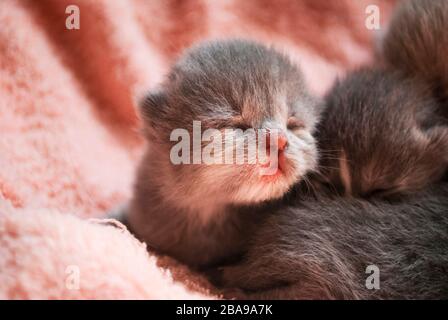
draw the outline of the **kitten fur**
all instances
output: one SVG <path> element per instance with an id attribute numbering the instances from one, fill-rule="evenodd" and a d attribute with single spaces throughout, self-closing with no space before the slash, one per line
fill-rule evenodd
<path id="1" fill-rule="evenodd" d="M 255 299 L 448 299 L 448 183 L 434 185 L 410 197 L 406 202 L 392 203 L 381 200 L 368 201 L 356 198 L 330 198 L 306 199 L 278 209 L 258 228 L 243 262 L 232 266 L 221 268 L 221 286 L 228 289 L 223 291 L 227 298 Z M 367 289 L 366 281 L 371 273 L 365 270 L 370 264 L 379 268 L 379 289 Z"/>
<path id="2" fill-rule="evenodd" d="M 350 74 L 344 79 L 337 82 L 325 97 L 325 106 L 316 134 L 320 156 L 320 174 L 316 176 L 316 181 L 327 186 L 332 193 L 343 195 L 366 197 L 376 196 L 389 197 L 410 194 L 442 179 L 448 167 L 448 125 L 438 113 L 440 107 L 426 84 L 406 77 L 400 72 L 383 68 L 366 67 Z"/>
<path id="3" fill-rule="evenodd" d="M 408 76 L 422 79 L 430 85 L 435 95 L 444 105 L 443 112 L 447 121 L 448 119 L 448 10 L 448 1 L 444 0 L 409 0 L 403 2 L 394 13 L 383 43 L 383 53 L 386 64 L 404 71 Z"/>
<path id="4" fill-rule="evenodd" d="M 317 152 L 312 134 L 319 115 L 319 101 L 309 94 L 301 72 L 286 56 L 270 48 L 246 40 L 227 40 L 203 43 L 187 51 L 173 67 L 166 80 L 158 91 L 149 93 L 139 107 L 144 124 L 144 132 L 147 142 L 147 149 L 137 172 L 133 197 L 129 205 L 125 219 L 132 232 L 151 247 L 194 267 L 201 267 L 216 264 L 241 251 L 247 238 L 257 221 L 261 221 L 264 215 L 257 213 L 257 204 L 283 196 L 295 183 L 316 166 Z M 238 164 L 209 165 L 203 164 L 175 165 L 170 162 L 170 149 L 176 142 L 170 141 L 170 133 L 177 128 L 187 129 L 191 134 L 193 120 L 201 120 L 202 129 L 249 128 L 278 129 L 287 137 L 288 145 L 284 152 L 285 162 L 281 176 L 269 181 L 260 180 L 258 165 Z M 290 125 L 291 118 L 295 120 L 296 125 Z"/>

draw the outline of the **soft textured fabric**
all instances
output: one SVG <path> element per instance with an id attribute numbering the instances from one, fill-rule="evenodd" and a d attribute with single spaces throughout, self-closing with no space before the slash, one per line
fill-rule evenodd
<path id="1" fill-rule="evenodd" d="M 353 0 L 328 1 L 312 0 L 293 1 L 182 0 L 107 0 L 1 0 L 0 5 L 0 298 L 52 298 L 57 299 L 84 298 L 156 298 L 214 298 L 205 280 L 167 257 L 156 257 L 126 231 L 89 220 L 103 216 L 105 212 L 130 198 L 134 169 L 143 149 L 143 142 L 138 133 L 139 121 L 135 111 L 135 99 L 159 83 L 172 63 L 184 48 L 200 40 L 230 37 L 244 37 L 271 44 L 290 55 L 303 68 L 307 80 L 315 93 L 324 94 L 337 76 L 371 60 L 376 32 L 365 28 L 366 6 L 373 4 L 379 5 L 383 30 L 393 1 Z M 80 10 L 80 30 L 66 30 L 66 6 L 76 4 Z M 73 276 L 79 276 L 79 286 L 73 285 Z"/>

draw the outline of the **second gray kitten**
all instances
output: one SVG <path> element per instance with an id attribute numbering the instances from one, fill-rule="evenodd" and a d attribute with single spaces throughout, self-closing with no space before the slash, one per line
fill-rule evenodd
<path id="1" fill-rule="evenodd" d="M 332 193 L 349 196 L 366 197 L 378 196 L 389 197 L 411 194 L 441 180 L 448 168 L 448 125 L 440 113 L 441 106 L 434 98 L 428 85 L 424 82 L 409 78 L 399 71 L 378 67 L 376 68 L 365 68 L 351 73 L 344 79 L 337 81 L 325 98 L 325 108 L 316 134 L 320 156 L 319 167 L 320 174 L 315 179 L 330 189 Z"/>
<path id="2" fill-rule="evenodd" d="M 333 192 L 364 197 L 377 196 L 392 196 L 412 193 L 442 178 L 448 165 L 448 0 L 408 0 L 402 2 L 393 13 L 393 17 L 382 44 L 382 61 L 385 68 L 365 69 L 351 74 L 343 81 L 338 82 L 327 97 L 327 106 L 318 130 L 323 183 L 332 187 Z"/>

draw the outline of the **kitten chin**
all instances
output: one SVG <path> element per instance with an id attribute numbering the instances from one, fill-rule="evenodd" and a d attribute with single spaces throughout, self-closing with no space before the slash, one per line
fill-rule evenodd
<path id="1" fill-rule="evenodd" d="M 246 239 L 255 225 L 264 218 L 254 209 L 258 204 L 280 198 L 307 173 L 315 168 L 317 160 L 316 144 L 312 135 L 322 107 L 319 100 L 310 95 L 300 70 L 284 55 L 273 49 L 250 41 L 240 40 L 228 40 L 203 43 L 188 50 L 173 67 L 167 78 L 158 90 L 148 94 L 140 104 L 140 113 L 144 124 L 143 132 L 147 141 L 147 149 L 137 172 L 134 193 L 126 217 L 131 230 L 151 247 L 196 267 L 211 265 L 228 258 L 244 249 Z M 274 174 L 262 174 L 266 165 L 258 157 L 248 156 L 255 162 L 207 164 L 202 162 L 174 164 L 172 160 L 172 151 L 183 139 L 172 139 L 174 132 L 194 138 L 196 123 L 200 123 L 200 134 L 214 130 L 216 137 L 232 128 L 234 144 L 229 145 L 224 144 L 229 137 L 225 136 L 221 148 L 213 149 L 213 155 L 219 159 L 229 152 L 236 155 L 238 146 L 244 145 L 243 150 L 249 152 L 244 143 L 259 143 L 261 139 L 259 135 L 250 135 L 250 129 L 266 133 L 265 149 L 269 165 L 276 157 L 278 161 Z M 195 147 L 195 140 L 189 140 L 188 150 L 185 159 L 194 161 L 195 152 L 206 147 L 202 138 Z M 235 129 L 239 129 L 244 133 L 237 136 Z"/>

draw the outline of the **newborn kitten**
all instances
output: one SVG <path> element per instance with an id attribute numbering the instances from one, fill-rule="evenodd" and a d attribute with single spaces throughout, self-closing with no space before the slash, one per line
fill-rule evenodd
<path id="1" fill-rule="evenodd" d="M 222 268 L 221 286 L 229 288 L 224 295 L 229 298 L 266 299 L 448 299 L 448 183 L 443 183 L 428 188 L 412 196 L 403 203 L 390 203 L 380 200 L 369 201 L 353 198 L 328 198 L 324 196 L 316 200 L 308 199 L 278 209 L 258 228 L 244 261 L 234 266 Z M 373 269 L 377 271 L 379 288 L 368 289 L 365 285 L 373 283 L 368 279 Z"/>
<path id="2" fill-rule="evenodd" d="M 408 76 L 423 79 L 432 89 L 437 98 L 444 104 L 443 112 L 447 120 L 448 118 L 448 26 L 448 1 L 444 0 L 409 0 L 402 3 L 396 11 L 393 16 L 383 44 L 383 52 L 386 63 L 390 66 L 404 71 Z"/>
<path id="3" fill-rule="evenodd" d="M 132 232 L 151 247 L 195 267 L 207 266 L 218 263 L 240 252 L 244 247 L 244 243 L 257 221 L 262 220 L 263 215 L 258 213 L 256 204 L 269 200 L 279 198 L 309 171 L 314 169 L 317 159 L 315 143 L 312 134 L 318 115 L 318 102 L 309 94 L 300 71 L 287 57 L 274 50 L 252 42 L 240 40 L 228 40 L 203 44 L 189 50 L 174 66 L 159 91 L 150 93 L 140 106 L 147 143 L 147 149 L 138 169 L 133 196 L 125 217 Z M 169 138 L 174 129 L 183 128 L 193 137 L 193 123 L 201 120 L 202 131 L 213 128 L 225 133 L 225 129 L 261 129 L 279 132 L 278 141 L 279 170 L 270 177 L 261 175 L 262 164 L 188 164 L 174 165 L 170 158 L 171 148 L 178 142 Z M 252 139 L 245 134 L 235 137 L 239 145 L 245 138 Z M 236 144 L 227 149 L 223 148 L 222 153 L 233 152 Z"/>
<path id="4" fill-rule="evenodd" d="M 432 183 L 441 180 L 448 167 L 448 125 L 438 113 L 440 107 L 431 94 L 426 85 L 405 77 L 398 72 L 379 68 L 365 68 L 350 74 L 342 81 L 337 81 L 325 98 L 325 107 L 316 134 L 320 156 L 320 174 L 314 178 L 321 184 L 326 185 L 332 193 L 364 197 L 376 196 L 389 197 L 408 194 L 423 188 Z"/>

